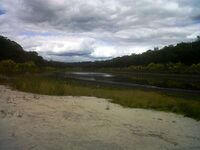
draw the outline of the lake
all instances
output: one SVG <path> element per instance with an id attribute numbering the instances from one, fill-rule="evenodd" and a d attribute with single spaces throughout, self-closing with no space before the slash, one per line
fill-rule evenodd
<path id="1" fill-rule="evenodd" d="M 196 92 L 200 92 L 200 77 L 197 75 L 183 75 L 165 74 L 161 74 L 141 73 L 114 73 L 94 72 L 68 72 L 62 73 L 64 72 L 60 73 L 57 73 L 56 76 L 62 77 L 62 78 L 70 80 L 77 80 L 90 83 L 101 84 L 129 87 L 136 88 L 146 88 L 150 89 L 169 90 L 175 91 Z"/>

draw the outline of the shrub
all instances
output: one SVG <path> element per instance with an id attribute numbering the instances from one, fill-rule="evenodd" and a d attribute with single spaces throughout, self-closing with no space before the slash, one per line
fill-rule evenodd
<path id="1" fill-rule="evenodd" d="M 9 60 L 4 60 L 0 62 L 0 73 L 6 75 L 20 74 L 27 73 L 34 73 L 38 72 L 38 68 L 35 64 L 35 63 L 31 61 L 32 62 L 18 63 L 13 62 L 15 61 Z"/>
<path id="2" fill-rule="evenodd" d="M 196 64 L 194 64 L 189 67 L 187 71 L 189 73 L 195 73 L 200 74 L 200 63 Z"/>
<path id="3" fill-rule="evenodd" d="M 160 64 L 150 63 L 147 67 L 148 72 L 149 71 L 153 71 L 154 73 L 154 71 L 159 72 L 164 70 L 165 68 L 166 67 L 162 64 Z"/>
<path id="4" fill-rule="evenodd" d="M 0 73 L 7 75 L 11 75 L 16 72 L 16 63 L 14 61 L 10 60 L 4 60 L 0 62 Z"/>
<path id="5" fill-rule="evenodd" d="M 22 63 L 17 64 L 17 73 L 34 73 L 38 71 L 38 69 L 34 62 L 30 61 L 32 62 L 28 62 Z"/>

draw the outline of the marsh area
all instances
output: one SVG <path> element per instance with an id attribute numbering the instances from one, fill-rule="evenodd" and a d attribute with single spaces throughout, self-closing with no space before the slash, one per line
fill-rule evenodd
<path id="1" fill-rule="evenodd" d="M 55 77 L 62 78 L 65 80 L 76 80 L 84 82 L 92 83 L 98 85 L 109 85 L 126 87 L 133 88 L 153 89 L 158 90 L 174 91 L 187 92 L 193 92 L 200 93 L 200 76 L 198 75 L 188 75 L 172 74 L 168 74 L 138 73 L 121 73 L 111 72 L 113 73 L 107 72 L 60 72 L 55 74 Z"/>

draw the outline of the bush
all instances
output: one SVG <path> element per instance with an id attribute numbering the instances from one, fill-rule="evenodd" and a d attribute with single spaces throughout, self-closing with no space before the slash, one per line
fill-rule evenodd
<path id="1" fill-rule="evenodd" d="M 16 63 L 14 61 L 10 60 L 4 60 L 0 62 L 0 73 L 7 75 L 11 75 L 16 72 Z"/>
<path id="2" fill-rule="evenodd" d="M 195 73 L 200 74 L 200 63 L 196 64 L 194 64 L 189 67 L 187 71 L 189 73 Z"/>
<path id="3" fill-rule="evenodd" d="M 176 73 L 185 73 L 187 67 L 183 64 L 179 62 L 180 63 L 168 63 L 167 65 L 167 69 L 169 72 Z"/>
<path id="4" fill-rule="evenodd" d="M 0 73 L 6 75 L 20 74 L 27 73 L 34 73 L 38 72 L 38 68 L 35 64 L 35 63 L 31 61 L 32 62 L 18 63 L 13 62 L 15 61 L 9 60 L 4 60 L 0 62 Z"/>
<path id="5" fill-rule="evenodd" d="M 147 67 L 148 72 L 149 71 L 158 72 L 162 72 L 165 68 L 166 67 L 162 64 L 160 64 L 150 63 Z"/>
<path id="6" fill-rule="evenodd" d="M 180 63 L 169 63 L 165 64 L 155 63 L 151 63 L 147 65 L 139 65 L 135 66 L 133 65 L 128 67 L 122 68 L 110 68 L 111 71 L 115 70 L 116 71 L 122 71 L 139 72 L 146 72 L 163 73 L 179 73 L 196 74 L 200 74 L 200 63 L 196 64 L 192 64 L 191 66 L 188 66 L 184 64 L 179 62 Z"/>
<path id="7" fill-rule="evenodd" d="M 32 62 L 28 62 L 22 63 L 17 64 L 17 73 L 34 73 L 38 71 L 38 69 L 34 62 L 30 61 Z"/>

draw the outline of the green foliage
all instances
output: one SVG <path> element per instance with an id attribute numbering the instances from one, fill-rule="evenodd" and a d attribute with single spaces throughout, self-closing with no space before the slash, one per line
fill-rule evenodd
<path id="1" fill-rule="evenodd" d="M 51 72 L 56 71 L 56 68 L 52 67 L 46 67 L 42 69 L 46 72 Z"/>
<path id="2" fill-rule="evenodd" d="M 10 60 L 3 60 L 5 61 L 1 61 L 0 64 L 0 73 L 7 75 L 11 75 L 16 72 L 16 63 L 14 61 Z"/>
<path id="3" fill-rule="evenodd" d="M 34 62 L 17 63 L 13 62 L 15 61 L 9 60 L 2 60 L 4 61 L 0 61 L 0 72 L 1 74 L 10 75 L 18 74 L 29 73 L 34 73 L 38 72 L 39 69 L 38 68 L 35 64 Z"/>
<path id="4" fill-rule="evenodd" d="M 135 66 L 133 65 L 128 67 L 116 68 L 106 68 L 102 70 L 105 71 L 117 71 L 122 72 L 126 71 L 131 72 L 139 72 L 162 73 L 170 73 L 187 74 L 200 74 L 200 63 L 196 64 L 193 64 L 189 66 L 182 64 L 184 63 L 177 62 L 179 63 L 169 63 L 165 64 L 155 63 L 151 63 L 147 65 L 141 65 Z"/>
<path id="5" fill-rule="evenodd" d="M 16 68 L 17 66 L 17 73 L 35 73 L 39 70 L 38 69 L 34 62 L 24 62 L 26 63 L 21 63 L 17 64 Z"/>
<path id="6" fill-rule="evenodd" d="M 168 63 L 167 66 L 167 70 L 174 73 L 184 73 L 186 69 L 186 66 L 183 64 L 179 62 L 177 63 Z"/>
<path id="7" fill-rule="evenodd" d="M 37 93 L 41 94 L 56 95 L 61 95 L 84 96 L 93 96 L 110 99 L 115 103 L 120 104 L 123 106 L 137 108 L 143 108 L 167 111 L 183 114 L 187 116 L 195 118 L 200 120 L 200 100 L 199 95 L 194 97 L 191 95 L 183 96 L 184 92 L 180 97 L 178 94 L 171 95 L 159 92 L 153 91 L 148 91 L 128 89 L 119 88 L 99 87 L 88 85 L 83 85 L 79 83 L 75 83 L 67 81 L 60 80 L 36 76 L 22 76 L 22 77 L 15 79 L 11 82 L 14 87 L 18 89 L 23 91 Z"/>
<path id="8" fill-rule="evenodd" d="M 0 37 L 0 61 L 2 60 L 6 60 L 10 59 L 17 63 L 22 63 L 30 61 L 32 61 L 39 66 L 43 66 L 45 63 L 45 62 L 41 56 L 38 56 L 37 52 L 28 52 L 24 51 L 22 47 L 17 43 L 8 39 L 8 38 L 1 36 Z"/>
<path id="9" fill-rule="evenodd" d="M 45 60 L 40 56 L 39 56 L 37 52 L 31 51 L 28 52 L 23 49 L 19 44 L 5 37 L 1 36 L 0 37 L 0 61 L 4 60 L 8 60 L 8 59 L 12 60 L 17 63 L 33 62 L 34 62 L 35 65 L 41 68 L 48 66 L 46 67 L 63 68 L 69 66 L 69 65 L 63 62 L 49 61 Z"/>
<path id="10" fill-rule="evenodd" d="M 191 65 L 200 63 L 200 41 L 198 36 L 196 41 L 188 43 L 180 43 L 176 45 L 172 45 L 166 46 L 161 49 L 155 46 L 154 50 L 149 50 L 141 54 L 133 54 L 129 56 L 118 57 L 110 60 L 102 61 L 90 62 L 72 63 L 68 63 L 52 61 L 46 61 L 40 56 L 35 52 L 28 52 L 24 51 L 22 47 L 17 43 L 6 38 L 7 37 L 0 36 L 0 61 L 3 60 L 10 59 L 17 63 L 22 63 L 31 61 L 35 63 L 37 66 L 42 67 L 65 68 L 67 67 L 70 68 L 74 67 L 90 69 L 103 68 L 120 68 L 130 70 L 134 70 L 145 71 L 149 70 L 150 72 L 154 72 L 158 71 L 160 72 L 168 70 L 174 73 L 193 73 L 191 72 L 199 73 L 198 66 L 194 66 L 189 68 L 186 67 Z"/>
<path id="11" fill-rule="evenodd" d="M 177 66 L 173 66 L 175 70 L 176 67 L 180 72 L 182 66 L 178 66 L 181 64 L 188 65 L 196 64 L 200 63 L 200 42 L 199 37 L 196 41 L 188 43 L 183 43 L 183 42 L 176 45 L 172 45 L 166 46 L 161 49 L 156 48 L 153 50 L 149 50 L 141 54 L 132 54 L 131 56 L 127 56 L 119 57 L 109 60 L 103 61 L 90 62 L 78 63 L 71 63 L 70 65 L 72 66 L 90 68 L 88 67 L 94 68 L 98 68 L 102 67 L 107 68 L 124 68 L 132 66 L 145 66 L 152 63 L 159 64 L 163 64 L 165 65 L 171 62 L 171 63 L 175 64 L 178 63 Z M 163 66 L 152 66 L 154 67 L 158 67 L 159 69 L 163 69 Z M 142 69 L 137 68 L 140 70 Z"/>
<path id="12" fill-rule="evenodd" d="M 165 66 L 162 64 L 149 63 L 151 64 L 147 65 L 147 70 L 150 71 L 157 72 L 164 71 L 165 70 Z"/>
<path id="13" fill-rule="evenodd" d="M 200 63 L 196 64 L 194 64 L 190 66 L 187 70 L 188 73 L 193 73 L 200 74 Z"/>

